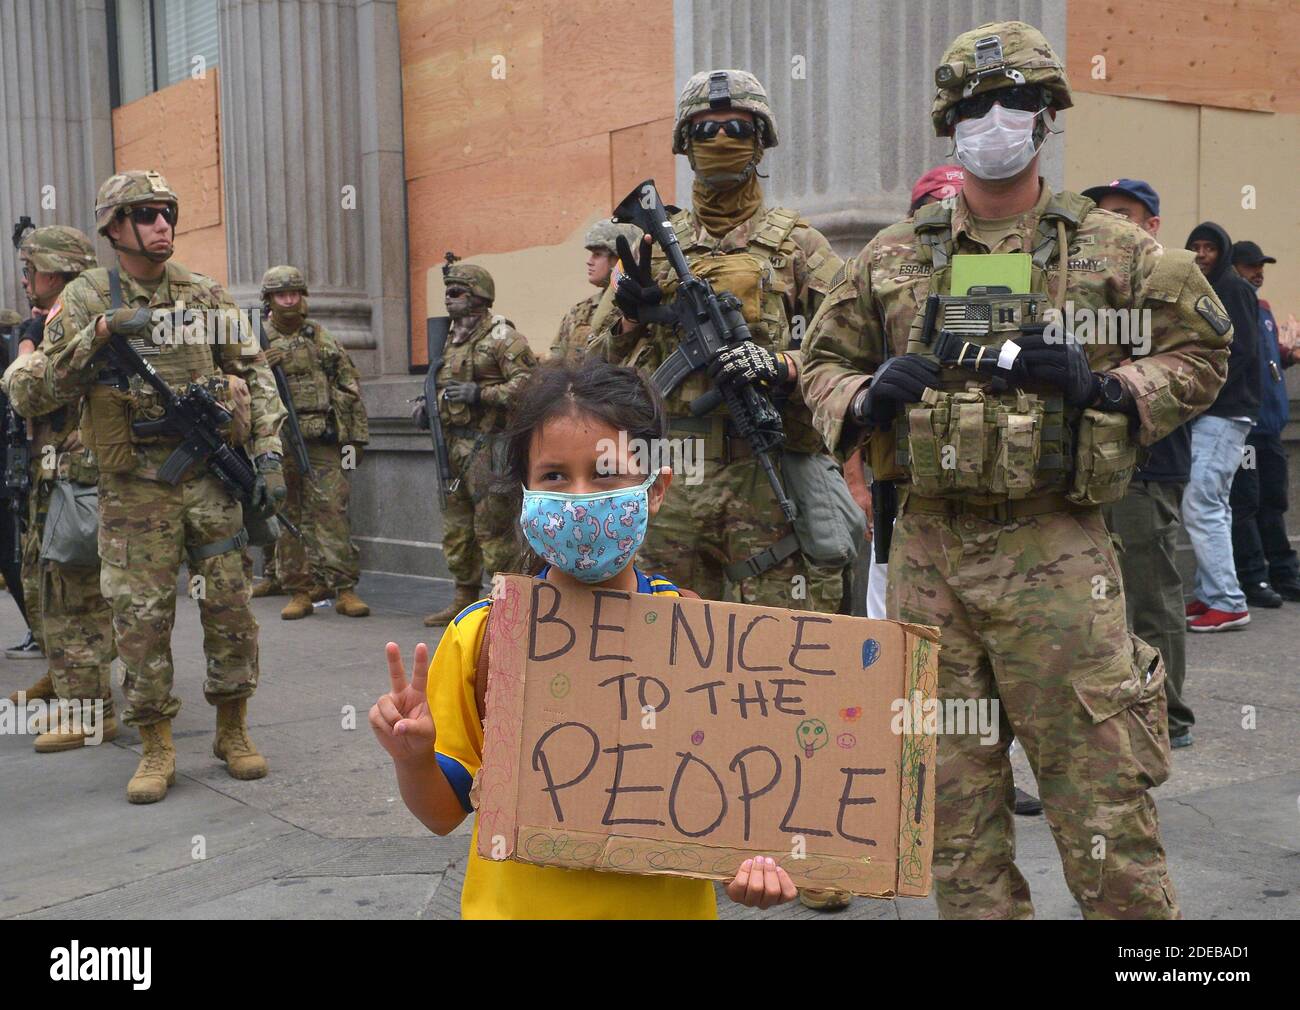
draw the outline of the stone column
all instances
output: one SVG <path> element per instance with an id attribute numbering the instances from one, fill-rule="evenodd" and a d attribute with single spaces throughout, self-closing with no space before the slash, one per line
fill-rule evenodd
<path id="1" fill-rule="evenodd" d="M 65 5 L 53 5 L 41 0 L 0 0 L 0 39 L 5 40 L 0 59 L 0 150 L 4 150 L 4 170 L 0 174 L 0 305 L 27 314 L 16 257 L 10 238 L 13 224 L 24 213 L 38 226 L 60 224 L 77 227 L 95 239 L 93 207 L 97 188 L 113 171 L 107 19 L 103 0 L 81 0 Z M 112 253 L 106 242 L 96 242 L 102 262 Z"/>
<path id="2" fill-rule="evenodd" d="M 768 154 L 760 169 L 771 178 L 764 184 L 769 202 L 798 208 L 845 255 L 856 253 L 879 228 L 906 216 L 912 183 L 927 169 L 953 160 L 951 140 L 934 137 L 928 111 L 934 95 L 933 72 L 947 44 L 960 33 L 990 20 L 1023 20 L 1041 28 L 1061 58 L 1065 60 L 1065 0 L 889 0 L 864 4 L 858 0 L 675 0 L 675 74 L 679 88 L 697 70 L 738 66 L 755 72 L 770 94 L 780 133 L 780 146 Z M 1050 184 L 1059 188 L 1063 182 L 1063 137 L 1051 137 L 1044 146 L 1043 171 Z M 678 158 L 678 191 L 683 206 L 690 191 L 689 165 Z"/>
<path id="3" fill-rule="evenodd" d="M 305 271 L 310 290 L 310 310 L 346 345 L 364 376 L 405 369 L 406 286 L 400 88 L 396 10 L 393 0 L 285 0 L 277 3 L 219 0 L 222 163 L 230 290 L 241 304 L 256 303 L 261 276 L 270 265 L 289 262 Z M 388 360 L 400 344 L 401 362 Z"/>

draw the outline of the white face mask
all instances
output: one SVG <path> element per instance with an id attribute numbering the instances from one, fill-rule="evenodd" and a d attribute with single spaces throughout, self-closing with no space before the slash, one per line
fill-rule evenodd
<path id="1" fill-rule="evenodd" d="M 960 164 L 978 178 L 988 180 L 999 180 L 1012 177 L 1026 167 L 1038 151 L 1034 141 L 1034 130 L 1039 113 L 1005 109 L 996 103 L 984 117 L 959 121 L 955 126 L 956 156 Z"/>

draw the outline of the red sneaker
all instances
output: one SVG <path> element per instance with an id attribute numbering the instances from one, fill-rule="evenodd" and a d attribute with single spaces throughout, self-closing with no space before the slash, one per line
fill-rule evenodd
<path id="1" fill-rule="evenodd" d="M 1188 622 L 1188 630 L 1194 632 L 1219 632 L 1244 626 L 1250 622 L 1250 615 L 1248 611 L 1234 612 L 1226 612 L 1209 607 L 1204 613 Z"/>
<path id="2" fill-rule="evenodd" d="M 1207 605 L 1198 599 L 1194 599 L 1185 606 L 1185 615 L 1188 620 L 1198 617 L 1206 613 L 1209 609 Z"/>

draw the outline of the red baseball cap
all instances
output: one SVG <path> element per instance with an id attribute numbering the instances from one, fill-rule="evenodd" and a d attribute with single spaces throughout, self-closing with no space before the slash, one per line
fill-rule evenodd
<path id="1" fill-rule="evenodd" d="M 914 208 L 925 197 L 931 195 L 940 200 L 953 196 L 962 190 L 965 178 L 963 168 L 951 165 L 944 165 L 931 169 L 918 179 L 911 191 L 911 203 Z"/>

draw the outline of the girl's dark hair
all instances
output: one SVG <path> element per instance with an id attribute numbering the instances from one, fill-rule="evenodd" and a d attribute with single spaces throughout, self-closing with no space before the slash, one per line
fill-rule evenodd
<path id="1" fill-rule="evenodd" d="M 578 365 L 551 363 L 536 368 L 511 409 L 505 432 L 506 453 L 505 472 L 495 491 L 510 496 L 516 515 L 522 502 L 522 487 L 527 484 L 533 433 L 552 419 L 578 414 L 590 416 L 628 434 L 629 441 L 638 439 L 647 445 L 657 445 L 669 435 L 666 407 L 656 388 L 634 368 L 613 365 L 596 358 L 588 358 Z M 515 570 L 537 574 L 543 562 L 533 554 L 515 524 L 521 554 Z"/>
<path id="2" fill-rule="evenodd" d="M 629 441 L 640 438 L 645 444 L 655 445 L 668 436 L 668 422 L 663 400 L 657 391 L 636 369 L 609 364 L 598 359 L 588 358 L 579 365 L 545 364 L 534 372 L 511 410 L 506 429 L 508 478 L 518 487 L 527 483 L 531 443 L 533 432 L 552 419 L 576 414 L 594 417 L 614 428 L 628 432 Z"/>

